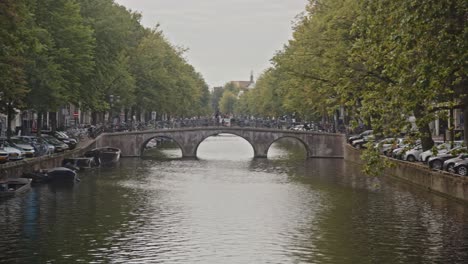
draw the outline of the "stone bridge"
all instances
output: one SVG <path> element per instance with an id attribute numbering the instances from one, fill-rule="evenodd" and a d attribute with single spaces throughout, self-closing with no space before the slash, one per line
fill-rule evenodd
<path id="1" fill-rule="evenodd" d="M 173 140 L 177 143 L 181 150 L 184 158 L 195 158 L 197 154 L 197 150 L 199 146 L 206 138 L 220 134 L 225 133 L 236 135 L 244 139 L 249 142 L 253 149 L 255 158 L 266 158 L 270 146 L 276 141 L 283 138 L 293 138 L 299 140 L 304 146 L 307 152 L 308 158 L 344 158 L 344 146 L 345 140 L 343 135 L 327 133 L 273 129 L 237 127 L 204 127 L 202 128 L 187 128 L 156 130 L 102 134 L 96 141 L 96 147 L 102 147 L 107 146 L 121 149 L 123 157 L 137 157 L 141 156 L 146 145 L 152 138 L 168 138 Z"/>

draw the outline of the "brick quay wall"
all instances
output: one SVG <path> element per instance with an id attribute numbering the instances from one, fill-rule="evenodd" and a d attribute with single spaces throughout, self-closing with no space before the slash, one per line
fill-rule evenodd
<path id="1" fill-rule="evenodd" d="M 384 175 L 398 179 L 446 197 L 455 199 L 464 203 L 468 202 L 468 177 L 461 176 L 443 171 L 433 170 L 422 164 L 398 160 L 382 156 L 382 158 L 389 159 L 392 165 L 392 166 L 384 170 Z M 361 159 L 361 151 L 347 144 L 345 145 L 345 160 L 362 165 L 365 163 Z"/>
<path id="2" fill-rule="evenodd" d="M 67 151 L 63 153 L 58 153 L 47 156 L 38 157 L 36 158 L 26 159 L 19 161 L 5 163 L 0 165 L 0 180 L 4 180 L 8 178 L 17 178 L 22 176 L 23 174 L 35 171 L 41 169 L 49 169 L 61 166 L 63 159 L 83 156 L 85 152 L 92 149 L 96 147 L 96 140 L 91 140 L 73 150 Z"/>

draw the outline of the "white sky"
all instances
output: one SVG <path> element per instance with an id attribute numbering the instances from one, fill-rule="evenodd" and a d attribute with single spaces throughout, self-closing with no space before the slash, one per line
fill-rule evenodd
<path id="1" fill-rule="evenodd" d="M 281 50 L 291 36 L 292 30 L 292 23 L 297 15 L 305 10 L 306 0 L 115 0 L 115 2 L 125 6 L 130 9 L 142 13 L 142 25 L 153 28 L 159 22 L 164 33 L 171 43 L 189 49 L 185 56 L 197 71 L 201 73 L 210 87 L 223 85 L 227 82 L 233 80 L 249 80 L 251 70 L 253 70 L 255 79 L 263 71 L 270 66 L 270 60 L 277 50 Z"/>

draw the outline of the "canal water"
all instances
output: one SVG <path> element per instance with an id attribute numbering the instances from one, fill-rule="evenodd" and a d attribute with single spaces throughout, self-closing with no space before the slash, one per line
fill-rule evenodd
<path id="1" fill-rule="evenodd" d="M 115 168 L 102 168 L 81 173 L 81 182 L 73 186 L 41 185 L 21 197 L 0 201 L 0 263 L 247 263 L 468 263 L 468 213 L 467 206 L 393 180 L 363 176 L 358 167 L 341 160 L 314 159 L 305 161 L 303 153 L 296 152 L 296 146 L 285 143 L 272 145 L 268 159 L 253 159 L 253 150 L 247 142 L 235 136 L 222 135 L 204 140 L 198 151 L 199 160 L 122 159 Z M 168 155 L 177 155 L 177 151 L 167 150 Z"/>

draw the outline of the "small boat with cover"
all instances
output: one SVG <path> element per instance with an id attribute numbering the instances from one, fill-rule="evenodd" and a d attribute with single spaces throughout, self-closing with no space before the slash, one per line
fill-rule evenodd
<path id="1" fill-rule="evenodd" d="M 92 157 L 82 157 L 78 158 L 65 158 L 62 163 L 62 167 L 66 167 L 71 169 L 76 168 L 80 170 L 93 168 L 98 166 L 98 164 L 96 164 L 95 159 Z"/>
<path id="2" fill-rule="evenodd" d="M 83 155 L 86 157 L 93 157 L 97 165 L 107 165 L 111 164 L 116 163 L 120 160 L 121 150 L 117 148 L 107 147 L 101 147 L 103 148 L 98 148 L 88 151 Z"/>
<path id="3" fill-rule="evenodd" d="M 31 188 L 31 179 L 21 178 L 17 178 L 19 179 L 9 179 L 1 181 L 0 182 L 0 198 L 12 197 L 26 192 L 30 190 Z"/>
<path id="4" fill-rule="evenodd" d="M 79 181 L 77 174 L 74 170 L 64 167 L 55 167 L 57 168 L 50 169 L 46 172 L 51 182 L 72 182 Z"/>

